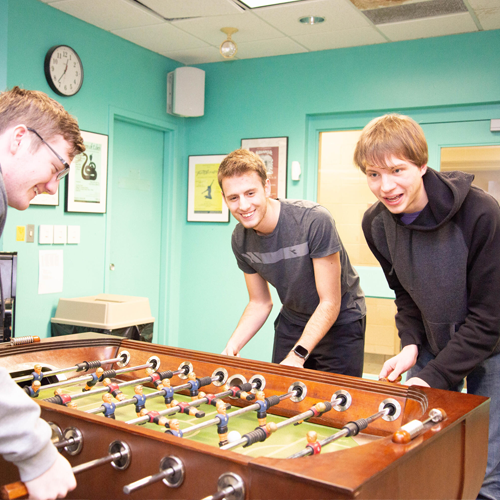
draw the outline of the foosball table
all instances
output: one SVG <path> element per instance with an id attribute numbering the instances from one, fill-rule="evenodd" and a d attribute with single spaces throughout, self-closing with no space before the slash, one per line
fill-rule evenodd
<path id="1" fill-rule="evenodd" d="M 0 346 L 0 363 L 40 404 L 42 417 L 53 427 L 53 442 L 72 465 L 78 486 L 67 498 L 88 499 L 249 499 L 447 499 L 476 498 L 484 476 L 487 458 L 489 400 L 478 396 L 421 387 L 411 387 L 231 357 L 157 345 L 98 334 L 80 334 L 41 340 L 37 343 Z M 5 499 L 20 497 L 10 485 L 20 480 L 16 467 L 0 458 L 0 481 Z M 40 390 L 33 382 L 37 370 L 43 374 Z"/>

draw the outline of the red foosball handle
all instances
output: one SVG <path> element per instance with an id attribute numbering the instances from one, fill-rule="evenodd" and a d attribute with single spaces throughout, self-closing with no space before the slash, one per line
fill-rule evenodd
<path id="1" fill-rule="evenodd" d="M 1 492 L 1 496 L 2 500 L 12 500 L 22 498 L 28 496 L 28 491 L 24 483 L 20 481 L 2 486 Z"/>

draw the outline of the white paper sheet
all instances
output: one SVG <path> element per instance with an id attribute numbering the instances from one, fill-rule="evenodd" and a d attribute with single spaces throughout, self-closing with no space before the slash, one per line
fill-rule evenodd
<path id="1" fill-rule="evenodd" d="M 41 294 L 57 293 L 63 291 L 63 250 L 39 250 L 39 280 L 38 293 Z"/>

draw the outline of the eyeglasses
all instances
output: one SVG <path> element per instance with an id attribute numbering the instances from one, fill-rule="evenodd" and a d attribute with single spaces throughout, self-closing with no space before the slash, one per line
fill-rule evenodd
<path id="1" fill-rule="evenodd" d="M 27 130 L 34 133 L 54 154 L 59 160 L 63 165 L 65 167 L 63 170 L 59 171 L 57 175 L 56 180 L 59 181 L 65 177 L 69 172 L 70 168 L 70 165 L 51 147 L 40 135 L 37 131 L 27 126 Z"/>

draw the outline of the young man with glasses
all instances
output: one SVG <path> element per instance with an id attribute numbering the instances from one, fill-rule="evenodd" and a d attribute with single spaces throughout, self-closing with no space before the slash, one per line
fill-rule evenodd
<path id="1" fill-rule="evenodd" d="M 85 149 L 76 119 L 67 113 L 61 105 L 41 92 L 25 90 L 15 86 L 12 90 L 0 93 L 0 236 L 4 229 L 8 206 L 24 211 L 36 195 L 46 192 L 52 194 L 56 192 L 60 180 L 68 173 L 72 159 Z M 57 450 L 51 442 L 51 430 L 47 423 L 40 418 L 40 409 L 12 379 L 6 370 L 0 367 L 0 454 L 18 467 L 21 479 L 26 484 L 31 499 L 61 498 L 76 486 L 70 464 Z"/>

